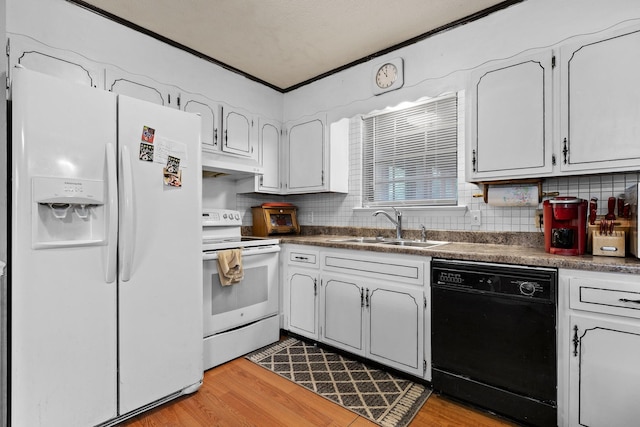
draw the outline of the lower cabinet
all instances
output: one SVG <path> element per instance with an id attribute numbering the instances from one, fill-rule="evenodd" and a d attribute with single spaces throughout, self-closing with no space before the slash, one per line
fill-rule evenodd
<path id="1" fill-rule="evenodd" d="M 365 294 L 368 290 L 363 284 L 351 277 L 329 275 L 323 275 L 323 291 L 322 304 L 324 309 L 323 318 L 323 342 L 361 356 L 365 356 L 365 332 L 364 328 L 365 316 Z"/>
<path id="2" fill-rule="evenodd" d="M 611 321 L 603 318 L 576 315 L 570 317 L 576 342 L 575 353 L 570 360 L 570 395 L 571 425 L 582 426 L 597 426 L 618 427 L 637 425 L 640 419 L 640 348 L 640 322 Z"/>
<path id="3" fill-rule="evenodd" d="M 291 268 L 288 272 L 287 280 L 289 291 L 289 330 L 309 338 L 318 340 L 318 281 L 317 272 L 299 268 Z"/>
<path id="4" fill-rule="evenodd" d="M 283 290 L 284 328 L 297 334 L 318 341 L 318 324 L 319 310 L 318 306 L 319 298 L 319 250 L 296 245 L 287 245 L 281 253 L 285 258 L 284 263 L 284 281 L 285 285 Z"/>
<path id="5" fill-rule="evenodd" d="M 368 352 L 366 356 L 371 359 L 404 371 L 418 375 L 422 377 L 426 368 L 426 361 L 424 357 L 423 347 L 426 342 L 423 329 L 425 305 L 425 297 L 422 289 L 401 289 L 391 286 L 378 285 L 371 287 L 368 296 L 369 302 L 368 310 L 365 314 L 369 328 L 367 335 Z"/>
<path id="6" fill-rule="evenodd" d="M 290 331 L 359 356 L 430 381 L 430 328 L 428 324 L 430 309 L 427 303 L 429 257 L 403 256 L 370 252 L 326 249 L 319 252 L 320 262 L 319 270 L 304 269 L 289 255 L 286 286 L 285 316 Z M 305 253 L 297 245 L 286 253 Z"/>
<path id="7" fill-rule="evenodd" d="M 567 299 L 564 328 L 565 358 L 560 360 L 561 366 L 565 370 L 566 386 L 565 395 L 568 412 L 560 425 L 599 427 L 597 426 L 616 427 L 637 425 L 640 418 L 640 314 L 640 291 L 636 276 L 621 274 L 585 272 L 570 270 L 560 270 L 560 288 L 565 287 Z"/>

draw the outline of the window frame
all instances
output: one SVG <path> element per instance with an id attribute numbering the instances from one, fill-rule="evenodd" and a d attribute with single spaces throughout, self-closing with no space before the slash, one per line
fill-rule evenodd
<path id="1" fill-rule="evenodd" d="M 458 162 L 461 113 L 459 109 L 465 98 L 456 91 L 436 97 L 412 102 L 406 102 L 394 107 L 362 116 L 361 151 L 361 207 L 367 208 L 387 207 L 391 206 L 425 208 L 458 206 Z M 444 119 L 419 121 L 422 137 L 418 138 L 412 136 L 405 141 L 401 140 L 403 132 L 397 132 L 396 125 L 399 120 L 405 120 L 413 113 L 425 109 L 422 114 L 430 109 L 437 109 L 440 105 L 444 111 Z M 395 124 L 389 127 L 394 133 L 385 136 L 393 142 L 381 142 L 369 139 L 375 132 L 370 129 L 374 124 L 366 120 L 390 120 Z M 380 166 L 386 162 L 390 173 L 406 174 L 409 169 L 413 170 L 412 180 L 404 182 L 391 175 L 389 180 L 380 179 L 380 169 L 376 170 L 376 165 Z M 375 160 L 375 149 L 366 145 L 378 143 L 388 150 L 392 150 L 393 154 L 382 157 L 379 161 Z M 398 146 L 415 144 L 424 143 L 423 147 L 412 154 L 399 154 Z M 406 199 L 406 192 L 402 199 L 395 199 L 402 190 L 406 191 L 410 186 L 411 196 L 431 194 L 431 197 Z M 444 170 L 447 176 L 426 178 L 428 170 L 433 173 Z M 450 134 L 432 136 L 444 128 Z M 432 197 L 441 189 L 446 197 Z M 379 197 L 386 190 L 390 196 L 383 199 Z M 442 157 L 434 157 L 439 149 L 443 150 Z M 415 155 L 423 160 L 406 160 Z M 439 183 L 441 188 L 434 188 L 434 183 Z M 382 190 L 375 185 L 386 186 Z M 438 166 L 439 161 L 443 162 L 443 166 Z M 380 180 L 376 185 L 374 178 Z"/>

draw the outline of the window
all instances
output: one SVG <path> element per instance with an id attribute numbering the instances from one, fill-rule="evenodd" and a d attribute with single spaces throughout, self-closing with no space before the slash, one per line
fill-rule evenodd
<path id="1" fill-rule="evenodd" d="M 400 109 L 363 117 L 363 160 L 362 177 L 364 206 L 391 206 L 408 205 L 431 206 L 457 205 L 457 94 L 436 98 Z"/>

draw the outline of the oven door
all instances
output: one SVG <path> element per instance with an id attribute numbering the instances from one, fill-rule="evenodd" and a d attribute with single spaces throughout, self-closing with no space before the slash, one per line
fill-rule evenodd
<path id="1" fill-rule="evenodd" d="M 218 256 L 215 251 L 203 252 L 203 292 L 204 304 L 203 317 L 205 338 L 212 335 L 254 322 L 263 318 L 277 314 L 278 310 L 278 254 L 280 247 L 278 245 L 244 249 L 242 253 L 242 263 L 245 277 L 238 283 L 227 286 L 222 286 L 217 268 Z"/>

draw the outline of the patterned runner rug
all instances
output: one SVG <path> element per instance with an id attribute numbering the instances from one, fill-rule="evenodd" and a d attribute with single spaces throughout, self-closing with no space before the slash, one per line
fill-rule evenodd
<path id="1" fill-rule="evenodd" d="M 407 426 L 432 392 L 425 386 L 369 366 L 361 362 L 350 360 L 340 355 L 294 338 L 287 339 L 256 351 L 246 356 L 247 359 L 280 375 L 382 426 L 389 427 L 402 427 Z"/>

